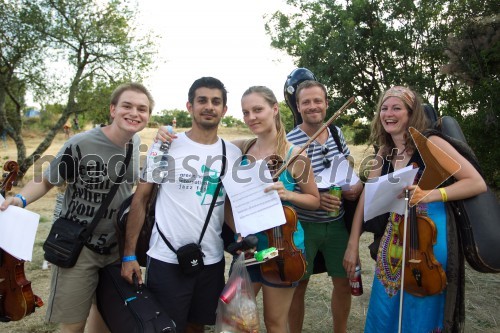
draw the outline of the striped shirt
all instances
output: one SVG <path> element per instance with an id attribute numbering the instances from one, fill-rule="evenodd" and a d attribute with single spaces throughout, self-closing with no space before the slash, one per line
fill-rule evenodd
<path id="1" fill-rule="evenodd" d="M 332 135 L 329 128 L 327 128 L 329 135 L 326 142 L 323 146 L 314 140 L 306 150 L 307 155 L 311 161 L 313 172 L 315 176 L 319 175 L 325 168 L 323 161 L 325 159 L 332 161 L 335 156 L 343 153 L 338 148 Z M 344 210 L 341 205 L 340 214 L 336 217 L 332 217 L 328 216 L 328 212 L 320 209 L 313 211 L 295 207 L 300 221 L 308 223 L 320 223 L 331 222 L 340 219 L 344 214 Z M 297 126 L 287 134 L 287 138 L 292 144 L 301 147 L 311 138 Z M 337 129 L 344 154 L 346 156 L 350 155 L 350 152 L 346 144 L 342 131 L 338 127 L 334 127 Z M 300 192 L 300 189 L 297 184 L 295 190 Z M 318 189 L 320 190 L 320 192 L 328 190 L 326 189 Z"/>

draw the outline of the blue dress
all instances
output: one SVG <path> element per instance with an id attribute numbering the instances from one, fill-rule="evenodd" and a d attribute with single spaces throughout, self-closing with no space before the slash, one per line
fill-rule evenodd
<path id="1" fill-rule="evenodd" d="M 374 278 L 365 326 L 365 332 L 398 332 L 400 296 L 402 241 L 399 236 L 400 222 L 404 221 L 404 216 L 395 213 L 391 213 L 383 236 L 378 249 Z M 413 332 L 423 333 L 434 332 L 442 332 L 446 297 L 446 290 L 436 295 L 421 297 L 404 292 L 403 299 L 403 309 L 402 332 L 406 333 Z M 437 233 L 437 240 L 433 248 L 435 258 L 440 263 L 445 271 L 447 266 L 447 226 L 445 206 L 443 202 L 433 202 L 431 203 L 417 205 L 417 215 L 426 215 L 435 222 Z"/>
<path id="2" fill-rule="evenodd" d="M 400 289 L 401 267 L 400 263 L 402 250 L 402 243 L 399 238 L 399 224 L 404 217 L 395 213 L 391 213 L 390 219 L 379 246 L 372 289 L 365 327 L 365 332 L 398 332 L 398 319 L 400 299 Z M 402 332 L 441 332 L 443 327 L 444 310 L 446 295 L 446 290 L 440 294 L 424 297 L 420 297 L 404 292 L 403 299 L 403 309 Z M 433 248 L 435 256 L 445 271 L 447 262 L 446 215 L 444 203 L 438 202 L 420 205 L 416 212 L 421 214 L 425 211 L 437 226 L 437 241 Z"/>

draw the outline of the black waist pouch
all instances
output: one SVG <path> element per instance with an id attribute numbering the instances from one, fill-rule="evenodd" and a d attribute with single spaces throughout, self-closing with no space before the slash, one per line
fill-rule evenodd
<path id="1" fill-rule="evenodd" d="M 43 245 L 43 248 L 45 252 L 44 258 L 51 263 L 63 268 L 70 268 L 74 266 L 86 241 L 84 238 L 84 234 L 87 228 L 74 221 L 69 220 L 62 218 L 58 218 L 53 224 L 46 240 Z"/>
<path id="2" fill-rule="evenodd" d="M 191 243 L 181 247 L 176 251 L 179 264 L 182 271 L 186 274 L 192 274 L 200 271 L 204 268 L 204 264 L 203 259 L 204 255 L 199 244 Z"/>

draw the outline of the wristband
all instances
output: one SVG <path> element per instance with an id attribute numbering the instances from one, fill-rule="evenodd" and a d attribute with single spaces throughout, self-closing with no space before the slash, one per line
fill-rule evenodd
<path id="1" fill-rule="evenodd" d="M 137 260 L 137 257 L 134 255 L 130 255 L 132 256 L 125 256 L 122 258 L 122 262 L 126 262 L 135 261 Z"/>
<path id="2" fill-rule="evenodd" d="M 26 207 L 27 203 L 26 198 L 22 195 L 20 194 L 16 194 L 14 197 L 18 198 L 22 201 L 23 207 L 24 208 Z"/>
<path id="3" fill-rule="evenodd" d="M 439 192 L 441 193 L 442 200 L 443 202 L 447 202 L 448 200 L 447 194 L 445 188 L 439 188 Z"/>

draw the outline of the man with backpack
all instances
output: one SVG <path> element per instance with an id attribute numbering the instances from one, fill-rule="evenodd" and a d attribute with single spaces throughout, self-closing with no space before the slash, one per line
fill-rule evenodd
<path id="1" fill-rule="evenodd" d="M 221 234 L 224 221 L 224 211 L 225 191 L 218 185 L 224 169 L 231 176 L 231 168 L 241 156 L 241 151 L 234 145 L 219 138 L 217 132 L 220 121 L 227 110 L 227 92 L 221 81 L 212 77 L 202 77 L 194 82 L 190 88 L 186 105 L 192 120 L 192 128 L 186 132 L 175 135 L 168 152 L 168 162 L 164 178 L 159 181 L 154 179 L 155 171 L 148 166 L 135 193 L 128 218 L 124 256 L 122 260 L 122 276 L 132 283 L 134 273 L 142 284 L 140 267 L 136 259 L 135 245 L 145 217 L 145 210 L 156 182 L 161 182 L 156 201 L 156 224 L 153 228 L 148 254 L 147 275 L 147 286 L 176 324 L 178 332 L 204 332 L 204 325 L 215 325 L 217 303 L 224 286 L 225 264 Z M 148 157 L 148 163 L 153 161 Z"/>
<path id="2" fill-rule="evenodd" d="M 313 211 L 296 208 L 299 218 L 302 223 L 305 233 L 305 244 L 307 263 L 307 272 L 296 289 L 289 314 L 289 328 L 291 333 L 301 332 L 304 318 L 304 298 L 310 275 L 313 274 L 314 264 L 314 259 L 318 251 L 324 255 L 328 275 L 332 277 L 333 288 L 331 302 L 334 332 L 345 332 L 351 305 L 351 293 L 348 274 L 343 267 L 343 259 L 349 236 L 345 224 L 342 200 L 329 194 L 328 191 L 320 191 L 321 203 L 319 210 Z M 295 87 L 297 111 L 304 121 L 287 134 L 287 139 L 295 145 L 302 146 L 322 126 L 325 120 L 328 104 L 326 88 L 319 81 L 307 80 Z M 330 167 L 335 157 L 339 155 L 350 155 L 349 150 L 346 145 L 342 132 L 338 127 L 333 127 L 338 133 L 332 133 L 330 129 L 323 131 L 314 142 L 307 148 L 307 154 L 311 161 L 315 176 Z M 344 200 L 355 201 L 359 196 L 363 188 L 360 182 L 352 186 L 350 190 L 343 191 L 342 196 Z M 329 212 L 339 209 L 339 214 L 335 217 L 329 216 Z M 341 146 L 337 145 L 338 140 Z"/>

